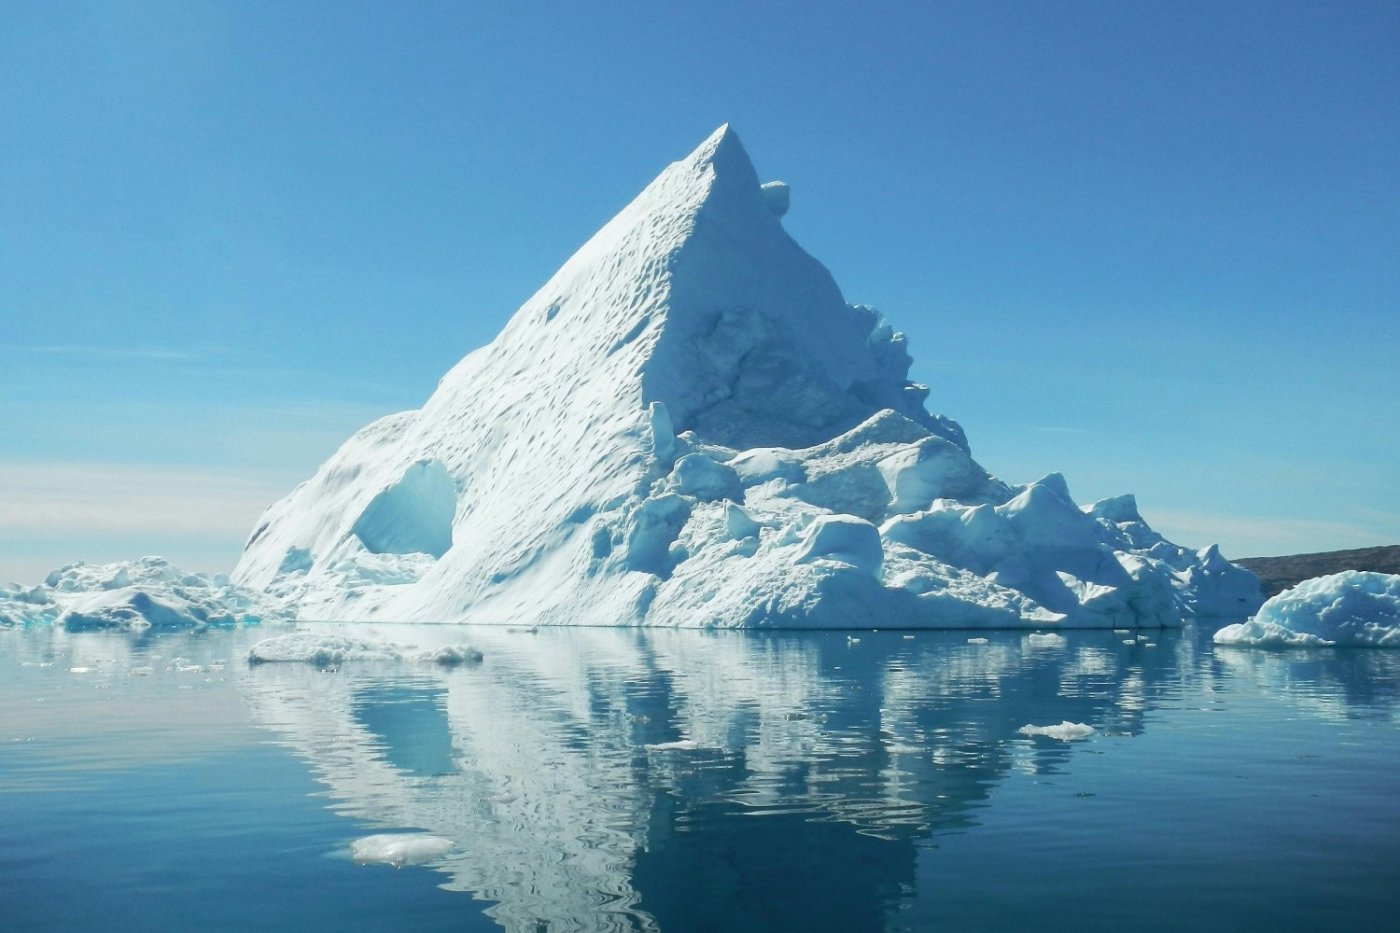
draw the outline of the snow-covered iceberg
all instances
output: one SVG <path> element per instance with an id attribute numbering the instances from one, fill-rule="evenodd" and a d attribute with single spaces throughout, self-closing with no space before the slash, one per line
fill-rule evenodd
<path id="1" fill-rule="evenodd" d="M 830 274 L 787 235 L 780 220 L 791 195 L 785 184 L 762 186 L 736 134 L 726 126 L 664 172 L 571 258 L 514 316 L 493 342 L 462 359 L 421 409 L 387 416 L 357 433 L 310 479 L 264 513 L 232 577 L 310 619 L 614 625 L 852 627 L 1164 626 L 1189 614 L 1244 616 L 1259 604 L 1257 579 L 1210 548 L 1195 553 L 1167 542 L 1145 524 L 1129 495 L 1081 508 L 1058 473 L 1022 486 L 1007 485 L 974 461 L 961 426 L 924 408 L 929 389 L 909 381 L 906 340 L 869 307 L 848 305 Z"/>
<path id="2" fill-rule="evenodd" d="M 185 572 L 159 557 L 144 557 L 137 560 L 98 565 L 75 563 L 52 571 L 43 583 L 32 587 L 0 586 L 0 624 L 30 624 L 57 623 L 73 631 L 95 629 L 178 629 L 254 623 L 290 617 L 287 609 L 271 602 L 260 593 L 232 584 L 227 577 Z"/>
<path id="3" fill-rule="evenodd" d="M 1306 580 L 1270 598 L 1254 617 L 1243 623 L 1226 626 L 1215 633 L 1213 641 L 1221 645 L 1274 647 L 1326 647 L 1331 646 L 1400 647 L 1400 576 L 1369 572 L 1345 571 L 1341 573 Z"/>

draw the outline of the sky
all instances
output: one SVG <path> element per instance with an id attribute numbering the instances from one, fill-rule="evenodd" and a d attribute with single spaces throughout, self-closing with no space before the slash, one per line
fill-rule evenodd
<path id="1" fill-rule="evenodd" d="M 452 363 L 491 337 L 568 256 L 665 167 L 729 121 L 763 176 L 792 184 L 788 231 L 831 270 L 849 301 L 874 305 L 910 339 L 914 379 L 931 385 L 930 408 L 961 422 L 981 463 L 1010 483 L 1062 471 L 1079 502 L 1134 491 L 1146 518 L 1177 543 L 1251 556 L 1400 543 L 1400 6 L 1390 2 L 886 3 L 605 3 L 14 2 L 0 8 L 0 579 L 33 582 L 63 563 L 162 554 L 193 570 L 228 571 L 261 511 L 309 475 L 351 432 L 382 414 L 420 406 Z"/>

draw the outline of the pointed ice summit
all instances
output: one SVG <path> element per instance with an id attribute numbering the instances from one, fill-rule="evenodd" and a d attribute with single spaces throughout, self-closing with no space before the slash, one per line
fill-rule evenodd
<path id="1" fill-rule="evenodd" d="M 278 598 L 303 618 L 603 625 L 852 627 L 1171 625 L 1195 613 L 1243 614 L 1258 606 L 1257 580 L 1210 549 L 1197 554 L 1167 543 L 1143 522 L 1129 496 L 1080 509 L 1057 474 L 1020 488 L 1001 482 L 973 461 L 960 426 L 925 409 L 926 388 L 909 382 L 905 340 L 869 308 L 848 305 L 828 271 L 788 237 L 779 220 L 789 201 L 785 184 L 762 185 L 736 134 L 726 126 L 664 172 L 586 244 L 519 310 L 493 342 L 462 359 L 421 409 L 385 417 L 353 436 L 312 478 L 266 512 L 250 538 L 233 580 Z"/>

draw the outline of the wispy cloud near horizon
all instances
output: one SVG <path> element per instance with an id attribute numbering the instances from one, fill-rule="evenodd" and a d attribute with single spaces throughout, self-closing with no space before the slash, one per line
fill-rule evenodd
<path id="1" fill-rule="evenodd" d="M 130 557 L 156 552 L 182 565 L 203 569 L 209 554 L 236 555 L 261 512 L 291 489 L 298 478 L 283 471 L 241 470 L 218 467 L 114 464 L 68 461 L 0 462 L 0 543 L 0 579 L 36 579 L 48 570 L 73 561 L 90 552 L 93 541 L 101 541 L 106 551 Z M 206 568 L 227 571 L 227 565 Z"/>
<path id="2" fill-rule="evenodd" d="M 1314 519 L 1284 516 L 1268 517 L 1213 512 L 1144 508 L 1144 516 L 1152 526 L 1170 540 L 1185 546 L 1199 547 L 1215 543 L 1231 558 L 1274 556 L 1320 552 L 1400 543 L 1388 539 L 1380 527 L 1361 521 L 1342 519 Z"/>
<path id="3" fill-rule="evenodd" d="M 21 345 L 7 344 L 0 347 L 6 353 L 23 353 L 114 361 L 131 360 L 179 362 L 199 362 L 219 353 L 221 348 L 192 348 L 115 346 L 92 344 L 69 344 Z"/>

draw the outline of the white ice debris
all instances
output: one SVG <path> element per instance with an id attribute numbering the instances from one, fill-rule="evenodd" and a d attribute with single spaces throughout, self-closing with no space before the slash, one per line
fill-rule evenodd
<path id="1" fill-rule="evenodd" d="M 1329 646 L 1400 647 L 1400 576 L 1370 572 L 1347 571 L 1307 580 L 1268 599 L 1250 621 L 1223 627 L 1213 637 L 1214 643 L 1224 645 L 1272 647 L 1325 647 Z"/>
<path id="2" fill-rule="evenodd" d="M 339 666 L 348 662 L 407 661 L 452 666 L 481 662 L 483 653 L 468 645 L 452 645 L 420 650 L 414 647 L 369 638 L 349 637 L 342 634 L 296 631 L 260 640 L 249 649 L 248 660 L 253 663 L 289 662 L 314 664 L 323 667 Z"/>
<path id="3" fill-rule="evenodd" d="M 1046 648 L 1053 649 L 1066 647 L 1067 641 L 1065 637 L 1056 633 L 1037 633 L 1028 634 L 1023 640 L 1028 648 Z"/>
<path id="4" fill-rule="evenodd" d="M 519 310 L 496 338 L 455 365 L 421 409 L 387 416 L 356 433 L 309 479 L 261 516 L 232 577 L 304 619 L 722 627 L 1154 627 L 1180 624 L 1184 616 L 1246 613 L 1258 605 L 1257 579 L 1210 549 L 1192 552 L 1164 540 L 1143 521 L 1130 495 L 1080 507 L 1058 473 L 1020 486 L 1000 481 L 972 458 L 962 427 L 924 407 L 929 388 L 910 381 L 907 340 L 870 307 L 848 304 L 828 272 L 784 232 L 787 186 L 762 186 L 736 134 L 726 126 L 665 171 L 588 242 Z"/>
<path id="5" fill-rule="evenodd" d="M 424 863 L 448 854 L 454 847 L 452 841 L 444 837 L 423 833 L 392 833 L 373 835 L 354 840 L 351 844 L 351 856 L 354 861 L 361 864 L 389 864 L 396 868 Z"/>
<path id="6" fill-rule="evenodd" d="M 0 586 L 0 624 L 27 624 L 58 623 L 73 631 L 93 629 L 175 629 L 219 625 L 250 624 L 291 617 L 290 610 L 274 604 L 263 594 L 232 584 L 227 577 L 185 572 L 159 557 L 145 557 L 137 560 L 100 565 L 77 563 L 53 571 L 41 585 L 25 588 Z"/>
<path id="7" fill-rule="evenodd" d="M 1095 728 L 1086 724 L 1064 721 L 1057 725 L 1038 726 L 1029 724 L 1022 726 L 1018 731 L 1021 735 L 1032 736 L 1042 736 L 1063 741 L 1069 741 L 1084 738 L 1095 733 Z"/>
<path id="8" fill-rule="evenodd" d="M 455 666 L 480 663 L 483 659 L 482 652 L 468 645 L 454 645 L 421 651 L 411 656 L 418 662 L 437 664 L 443 666 Z"/>
<path id="9" fill-rule="evenodd" d="M 648 744 L 644 747 L 650 751 L 685 751 L 698 750 L 704 747 L 694 739 L 682 739 L 669 742 Z"/>
<path id="10" fill-rule="evenodd" d="M 310 663 L 320 666 L 337 666 L 349 661 L 397 661 L 403 658 L 402 652 L 395 646 L 385 642 L 337 635 L 306 632 L 294 632 L 268 638 L 258 642 L 249 649 L 248 660 L 255 663 L 286 662 Z"/>

